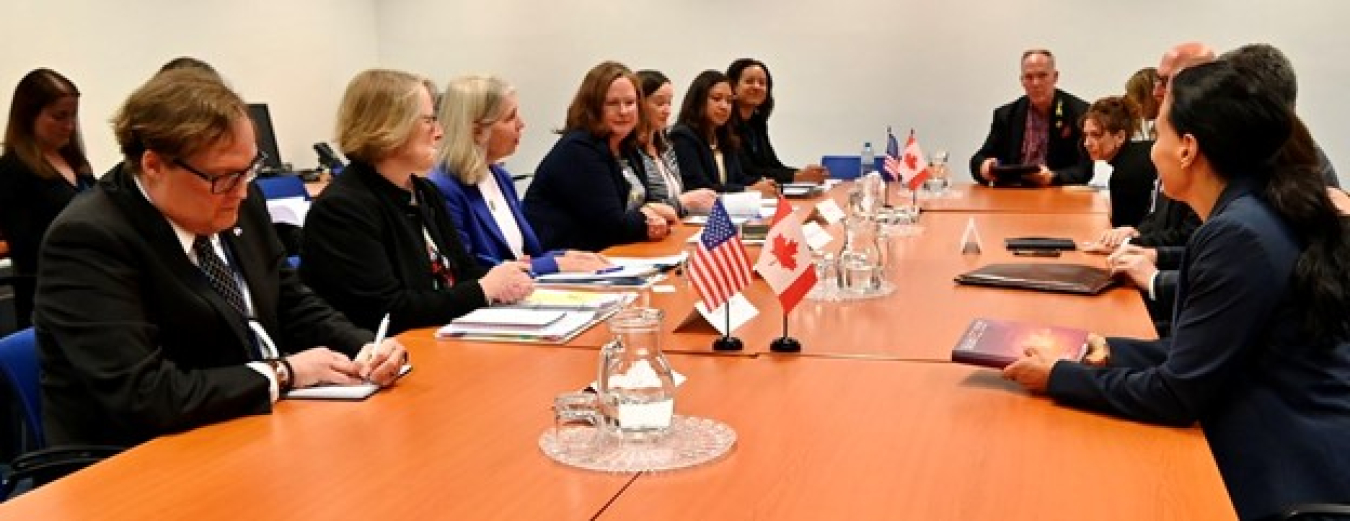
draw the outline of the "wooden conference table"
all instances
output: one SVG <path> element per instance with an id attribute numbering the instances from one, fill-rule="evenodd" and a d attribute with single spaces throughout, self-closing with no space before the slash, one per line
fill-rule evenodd
<path id="1" fill-rule="evenodd" d="M 1096 296 L 1061 295 L 958 285 L 952 281 L 957 274 L 996 262 L 1068 262 L 1095 265 L 1104 264 L 1104 256 L 1072 251 L 1054 259 L 1014 256 L 1003 247 L 1004 238 L 1031 236 L 1071 237 L 1077 241 L 1089 241 L 1110 226 L 1106 214 L 1051 214 L 928 212 L 921 215 L 922 234 L 892 239 L 895 258 L 887 274 L 897 290 L 884 298 L 844 302 L 803 301 L 788 319 L 790 334 L 802 342 L 804 355 L 872 357 L 901 360 L 949 361 L 951 349 L 973 317 L 988 317 L 1078 327 L 1109 336 L 1156 337 L 1138 290 L 1123 285 Z M 668 281 L 676 292 L 643 295 L 654 306 L 668 311 L 663 349 L 671 352 L 712 353 L 711 344 L 718 334 L 709 327 L 676 329 L 682 319 L 691 313 L 697 297 L 681 274 Z M 783 334 L 781 309 L 769 286 L 758 280 L 744 294 L 761 313 L 734 333 L 746 343 L 744 354 L 769 353 L 769 341 Z M 640 257 L 676 254 L 686 247 L 684 239 L 701 228 L 682 225 L 667 241 L 632 244 L 609 249 L 611 255 Z M 979 255 L 961 255 L 961 235 L 972 218 L 983 241 Z M 997 190 L 979 186 L 962 188 L 981 194 L 979 204 L 985 204 L 1004 192 L 1019 198 L 1032 190 Z M 602 345 L 608 332 L 595 327 L 569 344 L 577 346 Z M 844 232 L 837 224 L 829 230 L 837 239 L 826 248 L 838 248 Z M 749 247 L 752 262 L 759 255 L 759 247 Z M 1082 192 L 1062 192 L 1081 202 Z M 796 201 L 799 209 L 814 202 Z"/>
<path id="2" fill-rule="evenodd" d="M 905 239 L 897 293 L 873 303 L 810 304 L 794 318 L 794 334 L 806 341 L 807 356 L 712 356 L 672 353 L 671 364 L 690 378 L 680 391 L 678 413 L 719 419 L 736 429 L 739 441 L 727 457 L 702 467 L 669 473 L 606 474 L 563 468 L 538 452 L 537 438 L 552 423 L 548 406 L 556 393 L 582 387 L 595 377 L 596 347 L 608 337 L 599 327 L 564 348 L 435 340 L 428 329 L 402 334 L 417 369 L 398 384 L 363 403 L 280 402 L 272 415 L 237 419 L 157 439 L 0 506 L 0 519 L 812 519 L 1226 519 L 1234 517 L 1201 431 L 1150 426 L 1057 406 L 1002 380 L 996 371 L 943 362 L 961 329 L 974 315 L 1021 319 L 1143 335 L 1151 328 L 1137 295 L 1121 288 L 1099 297 L 1074 297 L 951 286 L 950 275 L 981 263 L 1015 259 L 1001 250 L 1003 235 L 1051 234 L 1082 239 L 1104 226 L 1101 215 L 933 214 L 924 216 L 924 235 Z M 766 314 L 737 333 L 755 350 L 777 333 L 777 305 L 759 280 L 749 296 Z M 975 218 L 985 249 L 977 260 L 957 255 L 956 236 L 969 218 Z M 649 295 L 652 305 L 669 307 L 691 297 L 676 278 L 677 293 Z M 667 253 L 683 248 L 678 239 L 610 253 Z M 684 333 L 665 337 L 673 351 L 682 351 Z M 689 341 L 688 352 L 707 353 L 706 343 Z"/>

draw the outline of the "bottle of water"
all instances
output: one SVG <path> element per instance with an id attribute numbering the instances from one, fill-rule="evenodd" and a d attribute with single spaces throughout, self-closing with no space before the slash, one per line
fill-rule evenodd
<path id="1" fill-rule="evenodd" d="M 864 176 L 871 172 L 875 171 L 875 154 L 870 142 L 865 142 L 865 143 L 860 156 L 861 162 L 861 167 L 860 176 Z"/>

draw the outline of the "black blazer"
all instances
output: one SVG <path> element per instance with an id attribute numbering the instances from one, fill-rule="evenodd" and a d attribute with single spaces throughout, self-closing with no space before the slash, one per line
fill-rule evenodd
<path id="1" fill-rule="evenodd" d="M 578 130 L 565 133 L 542 160 L 524 198 L 525 214 L 546 250 L 569 249 L 600 251 L 611 246 L 647 240 L 646 217 L 637 209 L 628 210 L 629 182 L 624 179 L 619 161 L 610 151 L 607 139 Z M 646 190 L 646 174 L 637 150 L 627 150 L 622 155 Z"/>
<path id="2" fill-rule="evenodd" d="M 1056 363 L 1049 378 L 1048 394 L 1059 402 L 1146 422 L 1184 426 L 1199 420 L 1237 512 L 1242 519 L 1263 519 L 1298 503 L 1343 502 L 1350 497 L 1350 435 L 1350 342 L 1344 339 L 1333 345 L 1315 345 L 1302 329 L 1302 319 L 1293 303 L 1292 273 L 1302 251 L 1299 238 L 1249 187 L 1230 184 L 1221 196 L 1210 219 L 1195 232 L 1182 262 L 1177 290 L 1178 307 L 1171 337 L 1159 341 L 1108 338 L 1112 353 L 1110 368 L 1094 368 L 1071 362 Z"/>
<path id="3" fill-rule="evenodd" d="M 78 193 L 95 185 L 95 179 L 90 173 L 77 173 L 77 185 L 72 185 L 63 178 L 46 179 L 41 177 L 14 155 L 0 156 L 0 229 L 9 247 L 15 275 L 19 276 L 13 281 L 14 301 L 18 328 L 27 328 L 30 324 L 41 240 L 51 223 Z"/>
<path id="4" fill-rule="evenodd" d="M 1089 106 L 1086 102 L 1072 95 L 1057 89 L 1052 102 L 1046 162 L 1046 166 L 1055 173 L 1053 185 L 1085 184 L 1091 179 L 1093 171 L 1091 158 L 1083 147 L 1083 138 L 1080 123 Z M 1027 113 L 1030 108 L 1029 98 L 1025 95 L 995 110 L 989 132 L 984 143 L 970 159 L 971 174 L 977 183 L 985 183 L 979 173 L 980 165 L 988 158 L 994 158 L 1004 165 L 1020 163 Z"/>
<path id="5" fill-rule="evenodd" d="M 163 434 L 244 415 L 268 413 L 271 405 L 267 378 L 243 364 L 249 361 L 253 335 L 235 310 L 210 287 L 203 273 L 189 259 L 166 218 L 140 193 L 131 173 L 118 166 L 86 195 L 75 199 L 51 225 L 41 255 L 35 322 L 42 376 L 44 423 L 48 444 L 84 443 L 130 446 Z M 304 286 L 290 266 L 273 229 L 260 191 L 252 185 L 235 227 L 218 235 L 247 284 L 256 319 L 285 354 L 323 345 L 352 356 L 373 336 L 355 327 Z"/>
<path id="6" fill-rule="evenodd" d="M 431 182 L 419 176 L 412 176 L 413 194 L 391 183 L 366 162 L 352 161 L 340 176 L 335 177 L 314 202 L 305 220 L 300 271 L 306 283 L 359 326 L 375 329 L 387 312 L 391 317 L 389 334 L 420 327 L 439 326 L 489 303 L 478 281 L 487 271 L 468 254 L 445 207 L 445 199 Z M 431 261 L 422 231 L 423 222 L 441 254 L 447 259 L 456 284 L 449 288 L 435 288 Z M 409 198 L 415 193 L 419 204 L 411 206 Z"/>
<path id="7" fill-rule="evenodd" d="M 1109 183 L 1111 208 L 1111 223 L 1113 227 L 1129 226 L 1137 228 L 1149 212 L 1152 201 L 1157 172 L 1150 156 L 1153 141 L 1132 142 L 1128 141 L 1123 143 L 1113 158 L 1108 161 L 1113 168 Z"/>
<path id="8" fill-rule="evenodd" d="M 759 181 L 761 177 L 744 172 L 739 159 L 739 151 L 724 150 L 723 162 L 726 173 L 726 183 L 719 183 L 716 162 L 709 144 L 687 125 L 680 124 L 673 127 L 669 135 L 675 152 L 685 190 L 708 188 L 720 192 L 739 192 Z"/>
<path id="9" fill-rule="evenodd" d="M 733 114 L 731 122 L 734 130 L 741 139 L 741 146 L 739 152 L 739 161 L 744 172 L 753 178 L 771 178 L 781 184 L 794 182 L 797 169 L 784 165 L 777 155 L 768 136 L 767 125 L 767 118 L 760 116 L 758 111 L 747 120 L 741 119 L 738 114 Z M 732 112 L 739 112 L 734 107 Z"/>
<path id="10" fill-rule="evenodd" d="M 1140 234 L 1132 243 L 1147 247 L 1169 246 L 1174 247 L 1184 246 L 1196 228 L 1200 226 L 1201 222 L 1197 214 L 1185 203 L 1168 198 L 1160 188 L 1154 195 L 1154 210 L 1144 217 L 1136 229 Z"/>

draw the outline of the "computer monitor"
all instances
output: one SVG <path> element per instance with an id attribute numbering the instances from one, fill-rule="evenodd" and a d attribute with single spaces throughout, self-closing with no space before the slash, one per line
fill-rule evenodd
<path id="1" fill-rule="evenodd" d="M 274 133 L 268 105 L 261 103 L 252 103 L 248 105 L 249 114 L 255 125 L 255 130 L 258 149 L 267 154 L 267 159 L 264 163 L 261 174 L 266 175 L 285 173 L 282 160 Z"/>

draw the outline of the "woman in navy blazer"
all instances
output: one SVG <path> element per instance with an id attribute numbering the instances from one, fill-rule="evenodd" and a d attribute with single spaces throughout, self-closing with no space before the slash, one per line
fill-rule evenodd
<path id="1" fill-rule="evenodd" d="M 541 162 L 524 199 L 525 215 L 538 234 L 543 247 L 552 249 L 567 248 L 595 251 L 620 244 L 665 238 L 678 220 L 676 210 L 665 203 L 648 201 L 642 162 L 637 149 L 637 136 L 646 131 L 646 120 L 637 77 L 624 65 L 614 62 L 603 62 L 589 71 L 569 107 L 563 135 Z"/>
<path id="2" fill-rule="evenodd" d="M 519 112 L 518 98 L 513 87 L 495 76 L 469 75 L 452 80 L 442 98 L 438 117 L 448 139 L 440 151 L 438 165 L 428 176 L 445 197 L 447 211 L 455 223 L 462 242 L 482 267 L 492 267 L 506 260 L 528 259 L 535 274 L 546 274 L 561 271 L 593 271 L 610 265 L 601 255 L 573 250 L 545 251 L 525 217 L 511 175 L 497 163 L 515 151 L 525 124 Z"/>
<path id="3" fill-rule="evenodd" d="M 751 174 L 742 169 L 739 154 L 740 140 L 728 124 L 731 115 L 733 95 L 730 80 L 720 71 L 706 70 L 695 78 L 685 96 L 676 124 L 670 132 L 670 139 L 674 148 L 685 189 L 690 190 L 709 188 L 719 192 L 740 192 L 748 188 L 762 191 L 769 195 L 776 195 L 776 185 L 772 179 Z"/>
<path id="4" fill-rule="evenodd" d="M 1107 339 L 1106 362 L 1100 366 L 1059 360 L 1047 350 L 1031 346 L 1027 356 L 1005 368 L 1005 376 L 1066 405 L 1107 412 L 1140 421 L 1181 426 L 1199 421 L 1240 519 L 1268 519 L 1301 504 L 1350 501 L 1350 318 L 1350 239 L 1315 169 L 1316 156 L 1306 130 L 1285 104 L 1225 61 L 1186 68 L 1173 78 L 1157 124 L 1158 139 L 1151 153 L 1168 195 L 1189 204 L 1205 222 L 1190 239 L 1181 265 L 1172 335 L 1164 340 Z"/>

